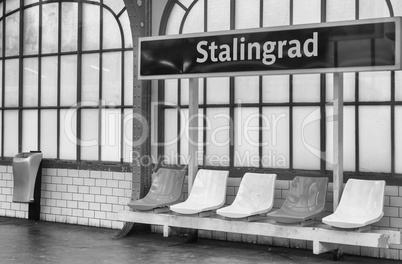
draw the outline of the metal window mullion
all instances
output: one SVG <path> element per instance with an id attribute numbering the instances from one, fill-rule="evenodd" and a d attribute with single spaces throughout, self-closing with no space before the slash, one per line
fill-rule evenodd
<path id="1" fill-rule="evenodd" d="M 355 175 L 359 175 L 360 167 L 360 156 L 359 149 L 360 145 L 359 134 L 360 129 L 359 128 L 359 76 L 360 76 L 358 72 L 356 72 L 355 75 L 355 105 L 356 103 L 355 110 Z M 355 0 L 355 20 L 359 20 L 360 17 L 359 12 L 360 4 L 360 0 Z"/>
<path id="2" fill-rule="evenodd" d="M 58 41 L 57 68 L 57 119 L 57 123 L 56 127 L 57 133 L 57 142 L 56 146 L 57 152 L 57 159 L 60 159 L 60 142 L 61 132 L 60 128 L 61 122 L 60 118 L 61 110 L 60 112 L 61 98 L 61 50 L 62 28 L 62 3 L 58 3 Z"/>
<path id="3" fill-rule="evenodd" d="M 3 108 L 5 104 L 5 58 L 6 32 L 6 18 L 5 20 L 6 1 L 3 1 L 3 11 L 2 15 L 3 19 L 2 28 L 3 35 L 2 42 L 2 70 L 2 79 L 1 83 L 2 85 L 1 90 L 2 94 L 1 105 Z M 4 157 L 4 125 L 5 127 L 4 118 L 4 111 L 5 110 L 1 111 L 1 157 Z"/>
<path id="4" fill-rule="evenodd" d="M 230 141 L 229 150 L 229 167 L 232 168 L 234 167 L 234 160 L 235 154 L 234 156 L 235 146 L 235 126 L 234 113 L 235 91 L 235 82 L 234 77 L 229 77 L 229 111 L 230 121 L 229 128 L 230 126 L 229 137 L 229 143 Z M 230 3 L 230 30 L 234 30 L 235 29 L 236 17 L 235 19 L 236 9 L 236 0 L 231 0 Z"/>
<path id="5" fill-rule="evenodd" d="M 98 79 L 99 77 L 98 97 L 99 101 L 98 106 L 98 147 L 97 145 L 98 151 L 98 161 L 101 162 L 102 158 L 102 141 L 101 143 L 102 137 L 102 109 L 103 103 L 102 99 L 103 95 L 103 7 L 102 9 L 103 4 L 103 0 L 101 0 L 100 3 L 99 9 L 100 15 L 100 22 L 99 47 L 99 74 Z"/>
<path id="6" fill-rule="evenodd" d="M 38 107 L 40 108 L 42 104 L 41 98 L 42 90 L 42 22 L 43 10 L 42 0 L 39 0 L 39 26 L 38 39 L 39 37 L 38 44 Z M 37 139 L 38 141 L 37 146 L 38 150 L 41 150 L 41 110 L 39 109 L 37 114 L 38 118 L 37 124 L 38 124 L 37 130 L 38 132 Z"/>
<path id="7" fill-rule="evenodd" d="M 262 168 L 263 166 L 262 161 L 263 163 L 263 127 L 263 105 L 262 107 L 263 99 L 263 76 L 259 76 L 259 107 L 258 105 L 259 111 L 259 167 Z M 259 27 L 263 27 L 264 4 L 264 0 L 260 0 L 260 8 Z"/>
<path id="8" fill-rule="evenodd" d="M 391 119 L 390 117 L 391 122 L 390 126 L 391 126 L 391 171 L 391 176 L 395 176 L 395 165 L 396 161 L 395 150 L 395 104 L 395 71 L 391 71 L 391 107 L 390 105 L 391 109 L 390 108 L 391 114 Z"/>
<path id="9" fill-rule="evenodd" d="M 326 131 L 327 131 L 326 124 L 326 74 L 321 73 L 320 76 L 320 154 L 320 167 L 321 173 L 325 173 L 326 169 L 326 138 L 327 140 Z M 325 23 L 327 19 L 326 16 L 326 11 L 327 7 L 326 4 L 326 0 L 321 0 L 321 23 Z"/>
<path id="10" fill-rule="evenodd" d="M 19 29 L 19 70 L 18 97 L 19 101 L 18 103 L 19 107 L 18 114 L 18 152 L 22 152 L 22 143 L 23 145 L 22 139 L 23 117 L 22 113 L 23 101 L 23 72 L 24 66 L 23 62 L 24 32 L 24 0 L 20 0 L 20 17 L 19 24 L 20 22 Z"/>
<path id="11" fill-rule="evenodd" d="M 181 163 L 181 158 L 180 160 L 181 152 L 181 141 L 180 137 L 181 125 L 181 79 L 178 79 L 177 94 L 177 103 L 178 107 L 177 118 L 177 122 L 176 126 L 177 130 L 177 162 L 179 166 Z M 190 90 L 190 87 L 189 88 Z M 189 117 L 190 119 L 190 116 Z"/>
<path id="12" fill-rule="evenodd" d="M 203 78 L 203 105 L 201 106 L 203 110 L 203 137 L 202 142 L 203 150 L 202 165 L 204 166 L 206 165 L 206 161 L 207 143 L 206 145 L 207 139 L 207 89 L 207 78 Z M 204 0 L 204 32 L 208 32 L 208 0 Z"/>
<path id="13" fill-rule="evenodd" d="M 78 27 L 77 50 L 77 103 L 80 103 L 82 98 L 82 42 L 82 32 L 83 4 L 82 0 L 78 0 Z M 81 137 L 81 108 L 78 108 L 76 114 L 77 112 L 76 129 L 76 136 L 77 140 L 76 151 L 76 160 L 79 161 L 81 160 L 81 143 L 80 145 Z"/>
<path id="14" fill-rule="evenodd" d="M 289 75 L 289 169 L 293 171 L 293 104 L 293 75 Z M 290 0 L 289 11 L 289 24 L 293 26 L 293 9 L 294 5 L 293 4 L 293 0 Z"/>

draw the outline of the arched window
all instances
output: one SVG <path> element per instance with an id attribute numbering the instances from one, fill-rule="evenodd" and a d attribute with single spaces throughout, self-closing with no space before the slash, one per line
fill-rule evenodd
<path id="1" fill-rule="evenodd" d="M 0 2 L 0 60 L 1 89 L 0 93 L 1 141 L 1 157 L 11 157 L 20 151 L 41 150 L 46 159 L 130 162 L 131 147 L 124 143 L 131 140 L 132 136 L 130 121 L 126 118 L 132 111 L 132 79 L 133 59 L 130 26 L 126 9 L 123 0 L 87 0 L 67 1 L 25 0 L 9 0 Z"/>
<path id="2" fill-rule="evenodd" d="M 205 117 L 199 120 L 204 129 L 200 136 L 202 143 L 200 165 L 263 170 L 276 170 L 284 173 L 304 170 L 325 172 L 332 169 L 332 122 L 330 118 L 332 109 L 333 78 L 332 74 L 309 74 L 301 75 L 209 78 L 201 79 L 200 110 Z M 395 0 L 373 1 L 344 0 L 178 0 L 168 2 L 161 23 L 160 34 L 177 34 L 251 28 L 282 26 L 299 24 L 387 17 L 402 15 L 402 4 Z M 385 173 L 394 175 L 402 173 L 402 153 L 402 72 L 388 72 L 345 73 L 344 112 L 344 169 L 354 175 L 362 172 Z M 168 80 L 160 83 L 164 88 L 158 99 L 165 102 L 159 124 L 164 128 L 159 130 L 159 140 L 166 143 L 159 150 L 159 155 L 164 155 L 166 163 L 175 164 L 185 164 L 188 158 L 187 139 L 182 133 L 186 128 L 186 117 L 188 113 L 188 80 Z"/>

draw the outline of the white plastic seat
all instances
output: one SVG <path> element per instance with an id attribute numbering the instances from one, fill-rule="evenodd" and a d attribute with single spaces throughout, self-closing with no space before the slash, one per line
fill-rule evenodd
<path id="1" fill-rule="evenodd" d="M 200 169 L 195 178 L 191 192 L 188 198 L 185 202 L 180 203 L 170 206 L 170 210 L 182 214 L 195 214 L 206 211 L 214 210 L 220 208 L 225 203 L 226 195 L 226 187 L 229 171 L 213 170 L 208 170 Z"/>
<path id="2" fill-rule="evenodd" d="M 384 195 L 385 189 L 385 181 L 371 181 L 367 180 L 349 179 L 346 184 L 338 207 L 334 213 L 322 219 L 325 224 L 340 228 L 360 228 L 376 222 L 382 218 L 383 214 Z"/>
<path id="3" fill-rule="evenodd" d="M 268 211 L 272 209 L 274 202 L 274 194 L 276 174 L 266 174 L 246 173 L 241 181 L 238 192 L 234 201 L 231 205 L 217 210 L 217 214 L 230 218 L 244 218 L 255 215 L 267 213 Z"/>

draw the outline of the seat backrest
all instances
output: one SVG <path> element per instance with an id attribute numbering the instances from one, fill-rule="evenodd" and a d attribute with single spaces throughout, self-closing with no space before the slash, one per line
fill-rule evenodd
<path id="1" fill-rule="evenodd" d="M 210 170 L 200 169 L 197 173 L 193 183 L 192 189 L 188 198 L 187 201 L 192 201 L 196 202 L 196 201 L 200 202 L 201 201 L 205 202 L 210 201 L 225 201 L 226 197 L 226 187 L 229 171 L 217 170 Z"/>
<path id="2" fill-rule="evenodd" d="M 291 183 L 290 189 L 285 202 L 283 206 L 287 209 L 296 212 L 314 212 L 318 213 L 324 210 L 326 201 L 326 197 L 328 182 L 328 178 L 324 177 L 308 177 L 296 176 Z"/>
<path id="3" fill-rule="evenodd" d="M 248 208 L 252 211 L 267 211 L 271 209 L 273 205 L 274 201 L 274 192 L 275 186 L 276 174 L 268 174 L 246 173 L 243 177 L 241 182 L 235 199 L 233 203 L 234 204 L 243 208 Z"/>
<path id="4" fill-rule="evenodd" d="M 344 211 L 360 212 L 368 214 L 376 213 L 381 214 L 383 210 L 385 189 L 385 181 L 359 180 L 361 179 L 349 179 L 346 184 L 337 210 Z"/>
<path id="5" fill-rule="evenodd" d="M 151 187 L 147 195 L 152 197 L 164 200 L 175 200 L 179 199 L 182 192 L 182 189 L 185 177 L 185 170 L 180 170 L 165 168 L 160 168 L 154 175 Z"/>

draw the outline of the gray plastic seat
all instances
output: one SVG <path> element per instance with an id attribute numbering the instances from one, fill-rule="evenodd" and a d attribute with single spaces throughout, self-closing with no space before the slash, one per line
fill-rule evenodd
<path id="1" fill-rule="evenodd" d="M 291 183 L 290 189 L 285 202 L 280 209 L 267 214 L 268 217 L 280 223 L 299 223 L 313 218 L 324 211 L 325 207 L 328 182 L 328 178 L 318 177 L 306 177 L 296 176 Z"/>
<path id="2" fill-rule="evenodd" d="M 148 193 L 144 198 L 130 202 L 128 206 L 136 210 L 151 210 L 160 207 L 165 207 L 176 203 L 179 199 L 181 195 L 184 182 L 185 174 L 185 170 L 180 170 L 164 168 L 160 168 L 154 175 L 151 187 Z"/>

